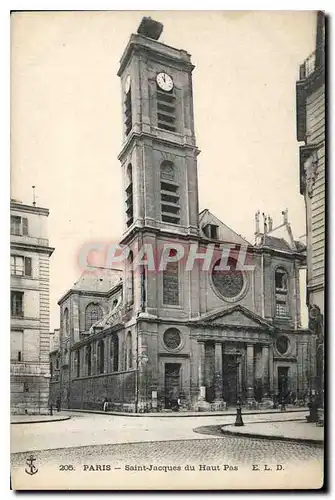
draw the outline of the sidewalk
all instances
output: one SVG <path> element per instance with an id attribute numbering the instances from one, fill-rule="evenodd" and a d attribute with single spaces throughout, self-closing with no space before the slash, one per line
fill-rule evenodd
<path id="1" fill-rule="evenodd" d="M 50 422 L 68 420 L 72 417 L 65 415 L 13 415 L 12 414 L 10 423 L 13 424 L 25 424 L 29 423 L 29 424 L 33 423 Z"/>
<path id="2" fill-rule="evenodd" d="M 62 409 L 62 411 L 77 413 L 95 414 L 112 415 L 126 417 L 154 417 L 158 418 L 173 417 L 202 417 L 225 416 L 229 416 L 236 415 L 236 407 L 230 407 L 226 410 L 205 412 L 191 411 L 181 411 L 175 412 L 171 410 L 164 410 L 159 412 L 145 413 L 120 412 L 114 411 L 91 410 L 83 409 Z M 278 409 L 269 409 L 251 410 L 243 408 L 242 413 L 248 415 L 277 414 L 279 413 L 283 415 L 286 413 L 299 412 L 304 412 L 309 411 L 307 407 L 297 407 L 293 405 L 287 405 L 285 413 Z"/>
<path id="3" fill-rule="evenodd" d="M 215 415 L 205 416 L 201 414 L 187 418 L 178 418 L 178 412 L 175 418 L 166 418 L 159 414 L 156 419 L 145 414 L 139 418 L 124 418 L 123 416 L 106 413 L 101 414 L 76 412 L 68 413 L 72 415 L 70 420 L 57 422 L 47 425 L 40 423 L 11 426 L 11 453 L 51 449 L 140 442 L 144 442 L 213 439 L 217 439 L 219 434 L 200 433 L 196 430 L 207 425 L 220 427 L 227 425 L 234 425 L 236 414 Z M 286 421 L 299 418 L 306 419 L 307 411 L 299 413 L 290 411 L 281 413 L 255 414 L 243 414 L 244 424 L 263 421 Z"/>
<path id="4" fill-rule="evenodd" d="M 269 439 L 276 439 L 294 441 L 314 444 L 323 442 L 324 438 L 324 427 L 317 427 L 315 423 L 308 423 L 305 418 L 298 418 L 300 419 L 289 421 L 267 421 L 251 423 L 250 422 L 241 427 L 237 427 L 233 424 L 225 425 L 221 427 L 222 434 L 230 434 Z"/>

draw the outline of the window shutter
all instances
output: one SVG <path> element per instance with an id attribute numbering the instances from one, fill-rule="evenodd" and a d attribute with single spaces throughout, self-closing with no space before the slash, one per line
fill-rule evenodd
<path id="1" fill-rule="evenodd" d="M 32 259 L 29 257 L 25 257 L 25 275 L 28 276 L 32 276 Z"/>
<path id="2" fill-rule="evenodd" d="M 22 218 L 22 234 L 24 235 L 28 235 L 28 219 L 26 218 Z"/>

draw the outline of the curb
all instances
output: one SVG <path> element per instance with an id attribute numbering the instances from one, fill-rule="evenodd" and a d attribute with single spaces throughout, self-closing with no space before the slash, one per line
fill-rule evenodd
<path id="1" fill-rule="evenodd" d="M 223 434 L 232 436 L 254 438 L 268 440 L 274 440 L 287 441 L 307 444 L 318 445 L 323 447 L 324 441 L 322 440 L 314 439 L 296 438 L 284 436 L 274 435 L 268 435 L 260 434 L 249 432 L 238 432 L 225 429 L 226 426 L 221 426 L 221 431 Z M 230 425 L 232 424 L 227 424 L 227 426 Z"/>
<path id="2" fill-rule="evenodd" d="M 55 419 L 49 419 L 41 420 L 35 419 L 37 420 L 22 421 L 10 422 L 11 425 L 25 424 L 40 423 L 46 423 L 63 421 L 71 419 L 71 416 L 66 416 Z"/>
<path id="3" fill-rule="evenodd" d="M 63 411 L 84 413 L 93 414 L 112 415 L 116 416 L 137 417 L 150 417 L 154 418 L 161 417 L 165 418 L 194 417 L 202 417 L 225 416 L 236 416 L 236 410 L 233 412 L 225 411 L 227 412 L 183 412 L 163 413 L 159 412 L 155 413 L 138 413 L 122 412 L 108 411 L 106 412 L 99 410 L 67 409 L 64 408 Z M 249 415 L 255 415 L 274 414 L 308 412 L 308 407 L 303 409 L 297 409 L 287 410 L 286 412 L 266 410 L 261 412 L 259 411 L 251 411 L 242 414 L 246 416 Z"/>

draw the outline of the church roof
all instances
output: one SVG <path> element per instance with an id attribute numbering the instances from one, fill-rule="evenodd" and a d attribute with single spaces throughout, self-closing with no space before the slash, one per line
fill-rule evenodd
<path id="1" fill-rule="evenodd" d="M 91 266 L 84 271 L 80 277 L 64 295 L 59 299 L 58 304 L 60 304 L 68 295 L 71 292 L 79 291 L 84 292 L 90 292 L 105 293 L 109 292 L 112 288 L 122 281 L 122 269 L 114 269 L 95 266 Z"/>
<path id="2" fill-rule="evenodd" d="M 277 250 L 287 251 L 291 252 L 291 248 L 288 243 L 283 239 L 285 238 L 280 238 L 272 236 L 265 234 L 263 237 L 263 245 Z"/>
<path id="3" fill-rule="evenodd" d="M 235 243 L 245 245 L 251 245 L 247 240 L 224 223 L 213 214 L 207 209 L 205 209 L 200 212 L 199 217 L 199 225 L 202 230 L 206 225 L 211 224 L 218 226 L 218 240 L 231 243 Z M 203 237 L 207 238 L 206 234 L 203 232 Z"/>
<path id="4" fill-rule="evenodd" d="M 103 292 L 107 292 L 117 284 L 120 282 L 122 274 L 122 270 L 92 266 L 87 270 L 85 270 L 79 279 L 71 288 L 71 290 L 90 291 Z"/>

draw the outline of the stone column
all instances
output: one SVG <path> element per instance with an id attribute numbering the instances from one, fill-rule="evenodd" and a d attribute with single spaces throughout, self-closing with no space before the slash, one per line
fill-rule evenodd
<path id="1" fill-rule="evenodd" d="M 216 341 L 215 346 L 215 401 L 218 402 L 222 403 L 223 399 L 223 364 L 222 343 Z"/>
<path id="2" fill-rule="evenodd" d="M 271 348 L 271 349 L 269 352 L 269 388 L 270 396 L 272 397 L 274 394 L 274 372 L 273 353 L 273 348 Z"/>
<path id="3" fill-rule="evenodd" d="M 242 393 L 242 359 L 240 355 L 237 360 L 238 366 L 238 397 L 240 400 Z"/>
<path id="4" fill-rule="evenodd" d="M 205 342 L 201 341 L 198 341 L 199 363 L 199 369 L 198 373 L 199 387 L 200 392 L 199 397 L 200 400 L 205 400 L 205 389 L 206 391 L 205 384 Z"/>
<path id="5" fill-rule="evenodd" d="M 270 391 L 269 382 L 269 345 L 263 345 L 262 348 L 262 365 L 263 371 L 262 376 L 263 394 L 262 405 L 267 407 L 271 407 L 272 406 L 272 402 L 269 396 L 269 389 Z"/>
<path id="6" fill-rule="evenodd" d="M 198 380 L 199 390 L 198 401 L 196 402 L 195 409 L 199 411 L 210 411 L 210 404 L 205 400 L 206 396 L 205 375 L 205 365 L 206 361 L 205 352 L 205 341 L 198 341 Z"/>
<path id="7" fill-rule="evenodd" d="M 252 344 L 247 344 L 247 348 L 246 352 L 247 358 L 247 405 L 250 406 L 254 406 L 255 404 L 254 393 L 254 345 Z"/>

